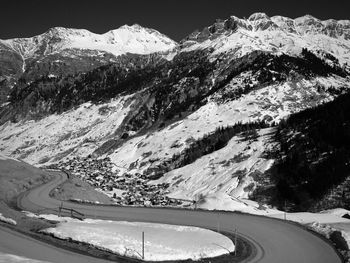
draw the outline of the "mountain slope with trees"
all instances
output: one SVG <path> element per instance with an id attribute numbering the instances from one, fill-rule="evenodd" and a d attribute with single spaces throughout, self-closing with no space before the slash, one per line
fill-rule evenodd
<path id="1" fill-rule="evenodd" d="M 287 119 L 279 123 L 275 136 L 275 140 L 277 141 L 280 148 L 274 153 L 278 158 L 276 164 L 271 168 L 270 175 L 272 180 L 276 186 L 271 193 L 273 193 L 271 203 L 277 203 L 282 209 L 286 200 L 289 209 L 299 211 L 314 209 L 319 209 L 332 208 L 339 206 L 349 209 L 350 200 L 345 183 L 338 197 L 332 196 L 333 190 L 347 181 L 350 176 L 350 94 L 348 93 L 338 97 L 333 101 L 292 115 Z M 325 200 L 320 208 L 319 202 L 327 199 L 329 200 L 328 205 Z M 269 188 L 264 190 L 266 195 L 271 192 Z M 265 193 L 260 189 L 260 194 Z M 331 199 L 334 197 L 338 202 Z"/>

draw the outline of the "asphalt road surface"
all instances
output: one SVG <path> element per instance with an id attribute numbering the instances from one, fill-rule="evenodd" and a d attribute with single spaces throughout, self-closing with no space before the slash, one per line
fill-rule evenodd
<path id="1" fill-rule="evenodd" d="M 0 227 L 0 252 L 6 254 L 21 256 L 27 258 L 34 259 L 42 261 L 54 262 L 77 263 L 106 263 L 111 261 L 106 261 L 76 253 L 63 249 L 50 245 L 14 231 L 10 230 L 6 228 Z M 5 263 L 9 263 L 4 259 L 6 258 L 2 259 L 0 254 L 0 262 Z M 30 263 L 30 261 L 23 261 L 27 263 Z M 22 262 L 21 260 L 15 261 L 16 262 Z"/>
<path id="2" fill-rule="evenodd" d="M 64 202 L 64 207 L 76 209 L 91 218 L 98 218 L 116 220 L 141 221 L 195 226 L 209 228 L 215 228 L 219 227 L 221 231 L 233 232 L 236 227 L 239 233 L 250 241 L 256 246 L 257 252 L 255 257 L 250 259 L 249 262 L 274 263 L 341 263 L 342 261 L 332 246 L 322 239 L 302 228 L 294 224 L 275 219 L 264 217 L 237 213 L 187 210 L 159 208 L 114 207 L 110 206 L 88 205 L 66 202 Z M 23 194 L 18 200 L 18 204 L 22 209 L 37 212 L 45 208 L 57 209 L 61 202 L 49 197 L 49 192 L 55 187 L 66 180 L 66 174 L 59 172 L 55 172 L 56 176 L 54 180 Z M 96 259 L 85 260 L 83 255 L 76 254 L 76 259 L 67 260 L 59 256 L 50 257 L 48 260 L 52 262 L 101 262 Z M 51 247 L 42 246 L 37 248 L 32 248 L 40 253 L 53 254 L 62 253 L 62 249 L 54 249 Z M 18 246 L 17 252 L 15 247 L 12 252 L 21 255 L 22 246 Z M 24 237 L 23 238 L 27 243 L 28 238 Z M 67 252 L 70 257 L 73 253 Z M 11 240 L 11 236 L 5 238 Z M 1 240 L 3 240 L 1 231 Z M 12 238 L 18 238 L 17 235 Z"/>

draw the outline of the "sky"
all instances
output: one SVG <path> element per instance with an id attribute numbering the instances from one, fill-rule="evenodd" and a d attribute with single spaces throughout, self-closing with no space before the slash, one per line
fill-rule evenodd
<path id="1" fill-rule="evenodd" d="M 182 39 L 195 30 L 212 24 L 218 18 L 224 19 L 232 15 L 240 17 L 247 17 L 256 12 L 264 12 L 270 16 L 281 15 L 295 18 L 306 14 L 310 14 L 320 19 L 350 19 L 350 0 L 273 0 L 269 1 L 263 0 L 145 0 L 58 0 L 1 0 L 0 9 L 0 39 L 6 39 L 18 37 L 29 37 L 43 33 L 52 27 L 58 26 L 87 29 L 95 33 L 103 33 L 126 24 L 130 25 L 137 23 L 145 27 L 153 28 L 177 41 Z"/>

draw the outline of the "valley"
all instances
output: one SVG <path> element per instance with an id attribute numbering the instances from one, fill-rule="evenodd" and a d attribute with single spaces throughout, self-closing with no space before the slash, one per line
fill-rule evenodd
<path id="1" fill-rule="evenodd" d="M 1 211 L 5 218 L 16 220 L 30 232 L 31 223 L 22 223 L 20 211 L 13 212 L 18 199 L 22 208 L 37 212 L 41 209 L 53 208 L 63 203 L 98 219 L 128 220 L 191 225 L 212 228 L 220 222 L 227 233 L 232 233 L 232 219 L 236 221 L 242 238 L 246 237 L 257 249 L 255 257 L 265 262 L 281 262 L 282 252 L 276 253 L 264 240 L 267 236 L 281 241 L 280 251 L 287 253 L 288 246 L 298 250 L 305 246 L 309 253 L 324 249 L 334 256 L 333 248 L 298 226 L 268 217 L 290 220 L 320 233 L 334 244 L 345 259 L 349 258 L 348 218 L 350 209 L 349 182 L 350 144 L 349 140 L 350 20 L 320 20 L 310 15 L 294 18 L 255 13 L 247 18 L 232 16 L 195 31 L 178 42 L 155 30 L 137 24 L 123 26 L 102 34 L 96 34 L 84 29 L 54 27 L 37 36 L 0 40 L 0 161 L 15 162 L 15 168 L 4 168 L 0 178 L 5 190 L 0 192 Z M 284 233 L 295 238 L 266 233 L 276 223 Z M 304 239 L 304 245 L 291 243 L 300 234 Z M 32 171 L 25 176 L 18 165 Z M 322 250 L 318 259 L 330 260 Z M 51 223 L 38 221 L 37 229 Z M 253 225 L 251 229 L 244 225 L 245 219 Z M 314 247 L 306 245 L 307 241 L 316 242 Z M 21 197 L 25 191 L 29 196 Z"/>

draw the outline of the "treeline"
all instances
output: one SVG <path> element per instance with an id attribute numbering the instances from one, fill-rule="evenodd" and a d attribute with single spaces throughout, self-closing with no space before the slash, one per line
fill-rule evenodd
<path id="1" fill-rule="evenodd" d="M 232 126 L 222 127 L 218 127 L 214 132 L 206 134 L 201 138 L 197 140 L 193 140 L 184 150 L 179 153 L 172 156 L 172 158 L 159 165 L 159 166 L 150 170 L 145 172 L 148 173 L 155 172 L 154 179 L 161 177 L 164 173 L 174 169 L 180 168 L 184 166 L 192 163 L 203 156 L 224 148 L 232 138 L 237 135 L 241 134 L 244 140 L 255 140 L 258 136 L 257 130 L 270 127 L 268 123 L 264 121 L 258 121 L 245 123 L 240 122 Z"/>
<path id="2" fill-rule="evenodd" d="M 243 137 L 247 139 L 257 137 L 256 130 L 265 128 L 270 127 L 269 124 L 264 121 L 259 121 L 255 122 L 242 123 L 240 122 L 232 126 L 222 127 L 217 128 L 213 133 L 206 134 L 202 138 L 191 143 L 184 151 L 179 154 L 173 156 L 173 161 L 178 163 L 177 168 L 181 167 L 194 162 L 194 161 L 203 156 L 224 148 L 231 139 L 235 136 L 241 133 L 245 133 Z M 179 162 L 176 160 L 182 160 Z"/>
<path id="3" fill-rule="evenodd" d="M 340 96 L 332 102 L 295 114 L 280 123 L 275 137 L 281 148 L 280 158 L 277 163 L 271 171 L 272 179 L 276 185 L 274 196 L 272 203 L 276 204 L 282 207 L 285 200 L 289 205 L 290 209 L 295 210 L 306 210 L 311 209 L 334 187 L 342 183 L 346 178 L 350 176 L 350 94 L 346 94 Z"/>
<path id="4" fill-rule="evenodd" d="M 308 66 L 310 70 L 319 75 L 327 75 L 331 73 L 341 76 L 346 77 L 347 73 L 340 65 L 338 60 L 330 54 L 326 54 L 325 57 L 331 60 L 334 64 L 335 65 L 330 65 L 325 62 L 325 60 L 317 56 L 306 48 L 303 48 L 301 53 L 304 59 L 308 62 Z"/>

